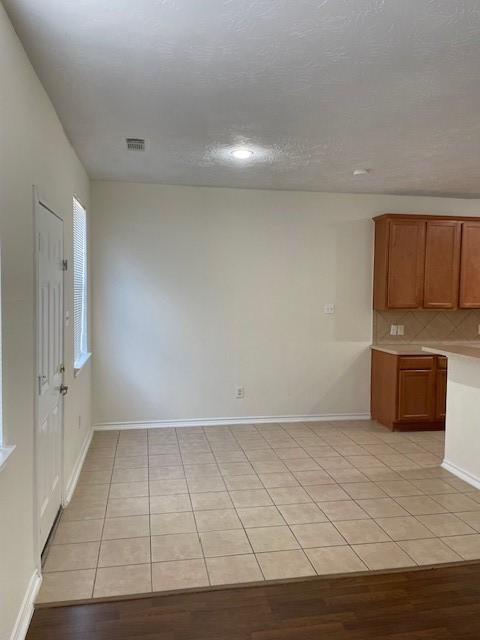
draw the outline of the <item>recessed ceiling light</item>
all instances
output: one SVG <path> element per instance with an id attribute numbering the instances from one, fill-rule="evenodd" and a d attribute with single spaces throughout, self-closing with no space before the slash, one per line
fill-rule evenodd
<path id="1" fill-rule="evenodd" d="M 253 151 L 247 147 L 237 147 L 231 151 L 231 154 L 235 159 L 240 160 L 246 160 L 250 158 L 254 155 Z"/>
<path id="2" fill-rule="evenodd" d="M 215 162 L 219 161 L 226 164 L 233 170 L 243 170 L 250 167 L 254 164 L 258 164 L 264 162 L 272 163 L 282 156 L 282 151 L 275 147 L 265 147 L 248 140 L 238 139 L 231 144 L 227 144 L 219 146 L 213 146 L 208 149 L 205 155 L 205 159 L 209 162 Z"/>
<path id="3" fill-rule="evenodd" d="M 365 168 L 361 168 L 359 169 L 355 169 L 353 172 L 353 176 L 361 176 L 368 175 L 370 171 L 370 170 Z"/>

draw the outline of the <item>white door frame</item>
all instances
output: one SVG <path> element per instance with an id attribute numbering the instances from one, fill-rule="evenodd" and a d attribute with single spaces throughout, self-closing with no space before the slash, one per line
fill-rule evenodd
<path id="1" fill-rule="evenodd" d="M 38 325 L 37 311 L 38 293 L 38 280 L 39 276 L 37 242 L 37 224 L 39 207 L 46 209 L 64 223 L 63 217 L 57 214 L 45 198 L 38 186 L 33 185 L 33 209 L 34 277 L 33 315 L 34 319 L 33 337 L 34 351 L 33 385 L 34 397 L 34 425 L 33 468 L 33 529 L 34 559 L 37 570 L 41 575 L 41 554 L 43 549 L 40 548 L 40 529 L 39 504 L 37 486 L 37 454 L 38 444 L 37 440 L 38 414 L 38 382 L 37 378 L 38 364 Z M 65 495 L 64 478 L 64 401 L 61 399 L 61 428 L 60 463 L 61 504 L 63 504 Z M 63 304 L 62 317 L 63 321 L 62 340 L 62 350 L 64 362 L 64 339 L 65 297 L 63 294 Z"/>

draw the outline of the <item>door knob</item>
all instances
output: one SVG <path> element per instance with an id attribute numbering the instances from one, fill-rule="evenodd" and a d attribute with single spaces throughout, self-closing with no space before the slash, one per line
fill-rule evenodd
<path id="1" fill-rule="evenodd" d="M 59 388 L 59 391 L 62 396 L 66 396 L 68 392 L 68 386 L 62 383 Z"/>

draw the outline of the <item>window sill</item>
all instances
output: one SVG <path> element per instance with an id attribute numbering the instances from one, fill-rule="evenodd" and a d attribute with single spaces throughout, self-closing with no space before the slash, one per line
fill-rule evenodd
<path id="1" fill-rule="evenodd" d="M 93 354 L 90 352 L 81 355 L 79 359 L 74 363 L 74 377 L 78 376 L 82 369 L 89 360 Z"/>
<path id="2" fill-rule="evenodd" d="M 2 471 L 6 465 L 8 459 L 11 455 L 15 449 L 15 445 L 12 446 L 0 447 L 0 471 Z"/>

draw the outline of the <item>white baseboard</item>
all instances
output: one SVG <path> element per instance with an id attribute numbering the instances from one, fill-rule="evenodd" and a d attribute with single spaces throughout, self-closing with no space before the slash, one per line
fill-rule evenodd
<path id="1" fill-rule="evenodd" d="M 33 614 L 35 601 L 42 581 L 42 577 L 38 571 L 35 571 L 29 581 L 23 600 L 21 604 L 13 630 L 10 637 L 10 640 L 24 640 L 28 631 L 29 625 Z"/>
<path id="2" fill-rule="evenodd" d="M 332 414 L 310 415 L 263 416 L 253 416 L 229 418 L 184 419 L 166 420 L 136 421 L 101 423 L 94 425 L 94 431 L 122 430 L 133 429 L 155 428 L 221 426 L 245 424 L 300 422 L 327 421 L 354 420 L 367 420 L 371 419 L 370 413 L 358 413 L 356 414 Z"/>
<path id="3" fill-rule="evenodd" d="M 63 507 L 67 506 L 71 499 L 75 490 L 81 470 L 93 436 L 93 429 L 90 428 L 83 442 L 72 472 L 70 477 L 66 485 L 62 503 Z"/>
<path id="4" fill-rule="evenodd" d="M 453 463 L 448 461 L 449 460 L 444 459 L 441 465 L 444 469 L 450 472 L 462 480 L 470 484 L 475 488 L 480 489 L 480 477 L 474 475 L 462 469 Z"/>

